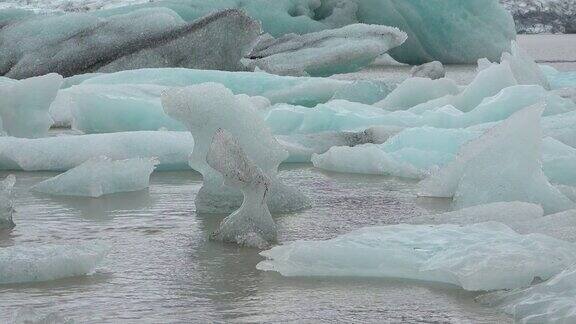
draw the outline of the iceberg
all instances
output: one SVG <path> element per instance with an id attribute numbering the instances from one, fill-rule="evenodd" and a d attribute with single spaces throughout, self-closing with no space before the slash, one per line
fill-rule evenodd
<path id="1" fill-rule="evenodd" d="M 222 175 L 226 184 L 241 190 L 244 198 L 240 208 L 224 219 L 215 232 L 211 235 L 211 239 L 227 242 L 234 242 L 242 245 L 260 248 L 266 248 L 271 242 L 276 241 L 277 231 L 276 226 L 269 211 L 266 201 L 270 181 L 262 171 L 245 153 L 237 140 L 227 130 L 219 129 L 215 133 L 206 158 L 207 163 Z"/>
<path id="2" fill-rule="evenodd" d="M 441 62 L 437 61 L 427 63 L 417 66 L 413 67 L 410 71 L 411 77 L 415 77 L 428 78 L 434 80 L 443 78 L 446 76 L 446 72 Z"/>
<path id="3" fill-rule="evenodd" d="M 49 114 L 49 108 L 51 103 L 55 98 L 64 79 L 58 74 L 48 74 L 48 75 L 21 80 L 14 80 L 0 76 L 0 110 L 1 128 L 7 135 L 18 137 L 31 138 L 46 137 L 52 122 L 52 120 Z"/>
<path id="4" fill-rule="evenodd" d="M 35 191 L 55 195 L 76 196 L 97 198 L 105 195 L 122 192 L 138 191 L 148 188 L 150 176 L 158 162 L 155 158 L 138 158 L 122 160 L 113 160 L 105 156 L 93 158 L 70 170 L 57 176 L 41 182 L 31 188 Z"/>
<path id="5" fill-rule="evenodd" d="M 483 291 L 518 288 L 528 286 L 537 278 L 545 280 L 561 272 L 575 261 L 576 255 L 573 244 L 538 234 L 520 235 L 502 223 L 490 222 L 463 226 L 453 225 L 398 225 L 362 228 L 326 241 L 298 241 L 275 247 L 260 254 L 268 259 L 256 265 L 259 270 L 279 272 L 282 276 L 324 276 L 357 277 L 397 278 L 452 284 L 471 291 Z"/>
<path id="6" fill-rule="evenodd" d="M 404 110 L 432 100 L 450 95 L 457 95 L 461 91 L 457 84 L 452 79 L 443 78 L 436 80 L 432 80 L 428 78 L 417 77 L 413 77 L 407 79 L 400 84 L 386 97 L 382 100 L 376 103 L 375 106 L 391 111 L 398 110 Z"/>
<path id="7" fill-rule="evenodd" d="M 107 253 L 108 248 L 98 243 L 89 243 L 85 244 L 63 245 L 54 244 L 32 245 L 13 246 L 0 249 L 0 284 L 5 284 L 46 281 L 89 274 L 93 272 L 95 268 L 103 259 Z"/>
<path id="8" fill-rule="evenodd" d="M 149 67 L 181 67 L 205 69 L 244 70 L 240 60 L 249 50 L 261 31 L 260 25 L 240 11 L 233 9 L 216 12 L 191 23 L 186 23 L 172 10 L 165 8 L 151 8 L 110 17 L 104 19 L 91 14 L 78 13 L 59 15 L 37 16 L 10 24 L 0 30 L 0 43 L 4 45 L 0 51 L 0 74 L 13 78 L 20 79 L 55 72 L 67 77 L 90 72 L 108 72 Z M 233 37 L 228 37 L 231 30 L 236 32 Z M 219 44 L 212 47 L 208 44 Z"/>
<path id="9" fill-rule="evenodd" d="M 277 178 L 278 165 L 288 157 L 288 153 L 276 140 L 262 119 L 252 105 L 244 100 L 240 100 L 228 89 L 221 84 L 207 83 L 183 88 L 175 88 L 167 90 L 162 96 L 162 104 L 167 115 L 184 123 L 192 134 L 194 141 L 194 148 L 189 161 L 191 167 L 203 175 L 203 185 L 196 197 L 196 211 L 207 213 L 232 212 L 242 204 L 242 196 L 239 190 L 224 185 L 221 174 L 207 164 L 206 159 L 212 139 L 218 129 L 224 129 L 237 138 L 240 145 L 249 159 L 266 175 L 270 182 L 270 191 L 267 197 L 268 206 L 272 212 L 287 212 L 309 207 L 311 203 L 301 192 L 286 186 Z"/>
<path id="10" fill-rule="evenodd" d="M 478 58 L 486 57 L 494 61 L 499 59 L 502 52 L 509 49 L 510 41 L 515 38 L 516 33 L 512 16 L 495 0 L 487 0 L 480 2 L 456 0 L 448 0 L 441 3 L 417 0 L 396 1 L 392 0 L 253 0 L 246 1 L 226 0 L 207 2 L 203 0 L 165 0 L 96 12 L 100 16 L 110 16 L 150 7 L 162 7 L 171 8 L 187 21 L 192 21 L 208 13 L 225 8 L 237 8 L 245 10 L 251 17 L 262 22 L 263 30 L 275 37 L 291 33 L 302 34 L 340 27 L 354 23 L 376 24 L 396 27 L 408 33 L 408 39 L 404 45 L 391 51 L 391 55 L 397 60 L 405 63 L 420 64 L 436 60 L 446 63 L 474 63 Z"/>
<path id="11" fill-rule="evenodd" d="M 431 197 L 453 197 L 456 208 L 461 208 L 493 202 L 502 201 L 521 201 L 537 203 L 541 204 L 547 214 L 574 208 L 574 203 L 552 186 L 543 172 L 541 164 L 542 129 L 540 125 L 540 119 L 543 109 L 542 105 L 536 105 L 517 112 L 503 122 L 491 129 L 480 137 L 464 145 L 460 150 L 457 157 L 438 172 L 423 181 L 420 186 L 420 195 Z"/>
<path id="12" fill-rule="evenodd" d="M 14 227 L 15 225 L 13 221 L 13 215 L 15 212 L 13 198 L 13 189 L 16 182 L 16 179 L 14 175 L 8 175 L 4 180 L 0 181 L 0 229 L 9 229 Z"/>
<path id="13" fill-rule="evenodd" d="M 508 62 L 516 79 L 519 84 L 539 85 L 548 90 L 550 90 L 551 86 L 547 78 L 541 69 L 527 53 L 518 45 L 516 41 L 512 41 L 510 53 L 504 52 L 502 55 L 501 62 Z"/>
<path id="14" fill-rule="evenodd" d="M 406 40 L 407 34 L 394 27 L 375 25 L 353 24 L 341 28 L 325 30 L 318 32 L 301 35 L 293 34 L 288 34 L 276 39 L 272 37 L 262 39 L 248 55 L 245 64 L 252 69 L 257 68 L 277 75 L 314 76 L 328 76 L 340 73 L 355 72 L 372 63 L 377 57 L 391 49 L 400 45 Z"/>
<path id="15" fill-rule="evenodd" d="M 189 170 L 188 157 L 193 150 L 194 142 L 189 132 L 152 131 L 143 131 L 141 132 L 128 132 L 104 134 L 60 136 L 37 139 L 22 139 L 10 137 L 0 137 L 0 170 L 48 171 L 66 171 L 76 167 L 90 159 L 105 155 L 114 160 L 120 160 L 138 158 L 149 158 L 156 157 L 159 161 L 158 170 Z"/>
<path id="16" fill-rule="evenodd" d="M 571 323 L 576 321 L 576 267 L 572 266 L 549 280 L 524 289 L 517 289 L 509 291 L 499 291 L 481 295 L 477 299 L 480 303 L 491 306 L 500 308 L 512 316 L 515 321 L 519 323 Z"/>

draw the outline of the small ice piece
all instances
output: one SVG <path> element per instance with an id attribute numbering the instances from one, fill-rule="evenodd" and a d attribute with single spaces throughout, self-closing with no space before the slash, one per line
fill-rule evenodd
<path id="1" fill-rule="evenodd" d="M 222 175 L 226 184 L 232 187 L 238 188 L 242 191 L 244 199 L 240 208 L 224 219 L 217 230 L 211 235 L 211 239 L 227 242 L 233 242 L 250 247 L 265 248 L 272 242 L 276 241 L 277 231 L 276 226 L 269 211 L 266 200 L 270 184 L 269 180 L 259 167 L 246 155 L 239 143 L 228 131 L 219 128 L 214 135 L 206 159 L 208 164 Z"/>
<path id="2" fill-rule="evenodd" d="M 52 102 L 55 98 L 64 78 L 57 74 L 49 74 L 43 76 L 30 78 L 23 80 L 13 80 L 5 77 L 0 78 L 0 107 L 1 129 L 10 136 L 28 138 L 37 138 L 47 136 L 48 130 L 52 124 L 52 120 L 49 114 L 49 109 Z"/>
<path id="3" fill-rule="evenodd" d="M 149 178 L 155 167 L 160 162 L 155 158 L 139 158 L 115 161 L 105 156 L 101 156 L 87 161 L 76 167 L 62 174 L 39 183 L 34 186 L 33 190 L 44 193 L 54 195 L 76 196 L 97 198 L 104 195 L 122 192 L 126 192 L 137 191 L 145 189 L 149 186 Z"/>
<path id="4" fill-rule="evenodd" d="M 486 305 L 498 307 L 513 316 L 514 321 L 518 323 L 576 323 L 576 267 L 573 266 L 549 280 L 527 288 L 508 291 L 498 291 L 479 296 L 477 300 L 481 303 Z"/>
<path id="5" fill-rule="evenodd" d="M 247 57 L 246 66 L 260 69 L 275 74 L 300 76 L 304 75 L 315 76 L 328 76 L 332 74 L 354 72 L 372 63 L 380 55 L 385 53 L 389 50 L 400 45 L 406 41 L 408 35 L 397 28 L 379 25 L 353 24 L 345 27 L 301 35 L 293 34 L 287 34 L 277 39 L 266 38 L 261 40 Z"/>
<path id="6" fill-rule="evenodd" d="M 268 198 L 268 206 L 272 212 L 288 212 L 309 207 L 311 202 L 299 191 L 283 184 L 277 177 L 279 164 L 288 157 L 288 153 L 276 140 L 270 130 L 253 105 L 248 101 L 242 100 L 221 84 L 213 83 L 207 83 L 184 88 L 176 88 L 170 89 L 163 93 L 162 100 L 163 107 L 167 115 L 185 124 L 194 138 L 194 148 L 189 161 L 191 167 L 203 175 L 203 185 L 196 197 L 196 208 L 197 212 L 212 213 L 232 212 L 241 206 L 243 198 L 241 192 L 237 189 L 224 185 L 221 174 L 207 164 L 206 159 L 212 139 L 218 129 L 225 129 L 237 138 L 247 157 L 257 165 L 268 178 L 270 182 Z"/>
<path id="7" fill-rule="evenodd" d="M 490 222 L 463 226 L 453 225 L 399 225 L 362 228 L 329 240 L 321 241 L 298 241 L 275 247 L 260 254 L 268 259 L 257 264 L 258 269 L 268 271 L 276 271 L 285 276 L 324 276 L 398 278 L 453 284 L 470 291 L 484 291 L 525 287 L 538 278 L 545 280 L 559 273 L 576 261 L 576 250 L 574 244 L 537 234 L 520 235 L 502 223 Z"/>
<path id="8" fill-rule="evenodd" d="M 194 142 L 189 132 L 153 131 L 141 131 L 137 132 L 125 132 L 102 134 L 78 135 L 67 135 L 35 139 L 27 139 L 8 137 L 0 137 L 0 170 L 48 171 L 66 171 L 78 166 L 90 159 L 105 155 L 114 160 L 157 157 L 160 163 L 157 170 L 190 170 L 188 163 L 188 157 L 194 148 Z"/>
<path id="9" fill-rule="evenodd" d="M 16 182 L 16 179 L 14 175 L 8 175 L 4 180 L 0 181 L 0 229 L 9 229 L 14 227 L 15 225 L 13 221 L 13 215 L 15 212 L 14 208 L 13 193 L 13 188 Z"/>
<path id="10" fill-rule="evenodd" d="M 422 181 L 420 195 L 430 197 L 453 197 L 455 208 L 462 208 L 499 201 L 523 201 L 541 204 L 547 214 L 574 208 L 574 203 L 552 186 L 542 170 L 542 128 L 540 124 L 541 116 L 544 109 L 543 105 L 535 105 L 517 112 L 507 119 L 494 127 L 478 138 L 464 145 L 460 150 L 456 159 L 451 162 L 429 178 Z"/>
<path id="11" fill-rule="evenodd" d="M 458 95 L 461 91 L 457 84 L 451 79 L 444 78 L 437 80 L 432 80 L 427 78 L 415 77 L 406 79 L 385 98 L 374 105 L 376 106 L 390 111 L 399 110 L 404 110 L 429 101 L 435 99 L 450 95 Z"/>
<path id="12" fill-rule="evenodd" d="M 427 78 L 434 80 L 443 78 L 446 76 L 446 72 L 441 62 L 437 61 L 427 63 L 417 66 L 415 66 L 411 69 L 410 73 L 412 77 L 416 77 Z"/>
<path id="13" fill-rule="evenodd" d="M 502 54 L 501 62 L 508 62 L 511 68 L 515 78 L 519 84 L 532 85 L 539 85 L 548 90 L 551 90 L 551 85 L 541 69 L 527 53 L 519 46 L 517 42 L 513 40 L 511 43 L 511 49 L 510 53 L 506 52 Z"/>
<path id="14" fill-rule="evenodd" d="M 20 245 L 4 248 L 0 248 L 0 284 L 46 281 L 89 274 L 93 272 L 96 266 L 103 260 L 109 249 L 105 246 L 98 243 L 89 243 L 85 244 L 63 245 L 54 244 L 32 245 Z"/>

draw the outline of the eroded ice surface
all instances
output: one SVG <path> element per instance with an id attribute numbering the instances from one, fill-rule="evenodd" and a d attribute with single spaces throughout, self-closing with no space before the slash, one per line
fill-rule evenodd
<path id="1" fill-rule="evenodd" d="M 491 222 L 464 226 L 452 225 L 400 225 L 362 228 L 326 241 L 295 241 L 260 253 L 269 260 L 260 262 L 257 266 L 259 270 L 276 271 L 285 276 L 326 276 L 400 278 L 448 283 L 460 286 L 467 290 L 489 290 L 524 287 L 529 285 L 536 278 L 547 279 L 560 272 L 575 261 L 576 255 L 573 244 L 541 235 L 520 235 L 501 223 Z"/>
<path id="2" fill-rule="evenodd" d="M 77 13 L 61 15 L 37 16 L 10 24 L 0 30 L 0 43 L 4 45 L 0 51 L 0 74 L 19 79 L 54 72 L 67 76 L 91 72 L 112 72 L 121 70 L 150 67 L 180 67 L 231 70 L 243 70 L 240 60 L 250 49 L 253 42 L 260 33 L 260 25 L 240 11 L 232 9 L 214 13 L 195 22 L 187 23 L 179 17 L 177 13 L 167 8 L 151 8 L 131 12 L 126 14 L 103 18 L 90 14 Z M 229 30 L 235 31 L 234 37 L 229 37 Z M 211 43 L 218 43 L 218 47 L 210 46 Z"/>
<path id="3" fill-rule="evenodd" d="M 270 180 L 270 191 L 267 196 L 269 209 L 274 212 L 287 212 L 309 207 L 310 203 L 304 195 L 295 189 L 285 186 L 277 177 L 278 165 L 288 157 L 288 153 L 276 140 L 267 126 L 249 101 L 241 100 L 223 85 L 214 83 L 207 83 L 183 88 L 175 88 L 167 90 L 162 96 L 162 104 L 166 113 L 173 118 L 180 121 L 186 125 L 194 138 L 194 149 L 190 157 L 190 166 L 202 174 L 204 183 L 197 196 L 195 203 L 197 211 L 210 213 L 223 212 L 231 212 L 239 207 L 242 201 L 240 190 L 223 185 L 222 176 L 206 163 L 206 159 L 214 134 L 220 129 L 225 129 L 238 139 L 240 145 L 249 159 L 253 161 Z"/>
<path id="4" fill-rule="evenodd" d="M 98 243 L 84 243 L 86 244 L 64 245 L 20 245 L 3 248 L 0 248 L 0 284 L 19 283 L 41 281 L 45 281 L 90 274 L 106 255 L 108 248 Z"/>
<path id="5" fill-rule="evenodd" d="M 9 170 L 42 171 L 66 171 L 80 165 L 90 159 L 105 155 L 112 159 L 117 160 L 136 158 L 157 157 L 160 163 L 158 168 L 162 170 L 170 170 L 174 169 L 189 170 L 187 160 L 194 147 L 194 142 L 189 132 L 154 131 L 148 132 L 131 132 L 70 136 L 60 136 L 36 139 L 22 139 L 10 137 L 0 137 L 0 169 Z"/>
<path id="6" fill-rule="evenodd" d="M 513 317 L 515 321 L 523 323 L 572 323 L 576 321 L 576 267 L 573 266 L 547 281 L 527 288 L 508 291 L 500 291 L 487 294 L 479 297 L 477 301 L 492 306 L 496 306 L 501 308 Z"/>
<path id="7" fill-rule="evenodd" d="M 155 167 L 160 162 L 155 158 L 138 158 L 122 160 L 113 160 L 105 156 L 101 156 L 89 160 L 74 168 L 53 178 L 46 180 L 35 185 L 32 189 L 39 192 L 54 195 L 79 196 L 96 198 L 105 195 L 121 192 L 139 191 L 147 188 L 149 184 L 149 178 Z"/>
<path id="8" fill-rule="evenodd" d="M 30 78 L 23 80 L 13 80 L 5 77 L 0 78 L 0 110 L 1 130 L 10 136 L 29 138 L 34 138 L 43 137 L 47 135 L 49 129 L 52 124 L 52 120 L 49 114 L 49 109 L 50 105 L 55 98 L 64 78 L 57 74 L 49 74 L 43 76 Z"/>
<path id="9" fill-rule="evenodd" d="M 247 56 L 246 65 L 252 68 L 258 68 L 274 74 L 285 75 L 291 75 L 328 76 L 332 74 L 354 72 L 372 63 L 377 57 L 391 49 L 400 45 L 406 40 L 407 34 L 396 28 L 378 25 L 352 24 L 345 27 L 301 35 L 293 34 L 287 34 L 277 39 L 271 38 L 263 38 Z"/>
<path id="10" fill-rule="evenodd" d="M 13 219 L 13 214 L 15 213 L 14 206 L 14 201 L 13 188 L 16 182 L 16 179 L 14 175 L 8 175 L 5 179 L 0 181 L 0 229 L 11 228 L 15 226 Z"/>
<path id="11" fill-rule="evenodd" d="M 234 212 L 223 220 L 216 231 L 211 235 L 212 239 L 228 242 L 234 242 L 242 245 L 261 248 L 267 247 L 272 242 L 276 241 L 277 235 L 277 229 L 267 206 L 266 198 L 270 185 L 270 181 L 262 171 L 244 152 L 237 139 L 224 129 L 219 129 L 214 134 L 206 159 L 207 163 L 222 175 L 226 184 L 241 190 L 243 195 L 243 201 L 239 209 Z"/>
<path id="12" fill-rule="evenodd" d="M 541 163 L 542 155 L 542 129 L 540 125 L 540 118 L 543 108 L 540 104 L 519 111 L 478 138 L 464 145 L 460 150 L 455 160 L 451 162 L 435 174 L 421 183 L 421 195 L 435 197 L 453 197 L 456 208 L 462 208 L 487 203 L 501 201 L 522 201 L 538 203 L 542 205 L 546 213 L 551 213 L 573 208 L 575 204 L 550 184 L 543 172 Z"/>

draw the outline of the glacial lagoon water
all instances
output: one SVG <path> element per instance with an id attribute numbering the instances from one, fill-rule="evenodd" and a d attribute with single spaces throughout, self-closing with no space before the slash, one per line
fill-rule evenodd
<path id="1" fill-rule="evenodd" d="M 150 188 L 146 191 L 106 196 L 100 199 L 55 197 L 31 192 L 27 188 L 55 174 L 45 172 L 29 173 L 17 172 L 15 230 L 0 233 L 0 246 L 34 243 L 71 243 L 97 240 L 113 246 L 104 262 L 93 275 L 41 283 L 0 285 L 0 322 L 9 323 L 18 309 L 27 306 L 42 314 L 55 312 L 78 323 L 161 323 L 222 322 L 426 322 L 482 323 L 509 322 L 509 318 L 495 309 L 482 306 L 474 301 L 476 295 L 452 286 L 394 280 L 341 278 L 284 278 L 278 274 L 258 271 L 254 266 L 262 259 L 257 250 L 208 241 L 208 236 L 225 215 L 196 215 L 193 200 L 201 185 L 200 174 L 190 172 L 157 172 L 152 175 Z M 321 172 L 306 164 L 284 166 L 280 176 L 289 184 L 298 187 L 313 199 L 314 208 L 298 213 L 274 216 L 279 226 L 280 243 L 300 239 L 327 239 L 364 226 L 397 223 L 428 211 L 445 211 L 451 206 L 445 201 L 422 201 L 415 198 L 415 182 L 383 177 L 350 175 Z"/>

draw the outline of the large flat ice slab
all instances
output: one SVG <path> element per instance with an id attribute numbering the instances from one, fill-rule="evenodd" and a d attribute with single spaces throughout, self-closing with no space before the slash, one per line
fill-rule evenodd
<path id="1" fill-rule="evenodd" d="M 399 278 L 447 283 L 457 285 L 467 290 L 490 290 L 525 287 L 531 284 L 535 278 L 547 279 L 559 273 L 576 260 L 576 254 L 573 244 L 541 235 L 520 235 L 501 223 L 492 222 L 465 226 L 449 225 L 400 225 L 363 228 L 325 241 L 298 241 L 275 247 L 260 254 L 269 259 L 256 265 L 259 270 L 275 271 L 285 276 L 321 276 Z"/>

